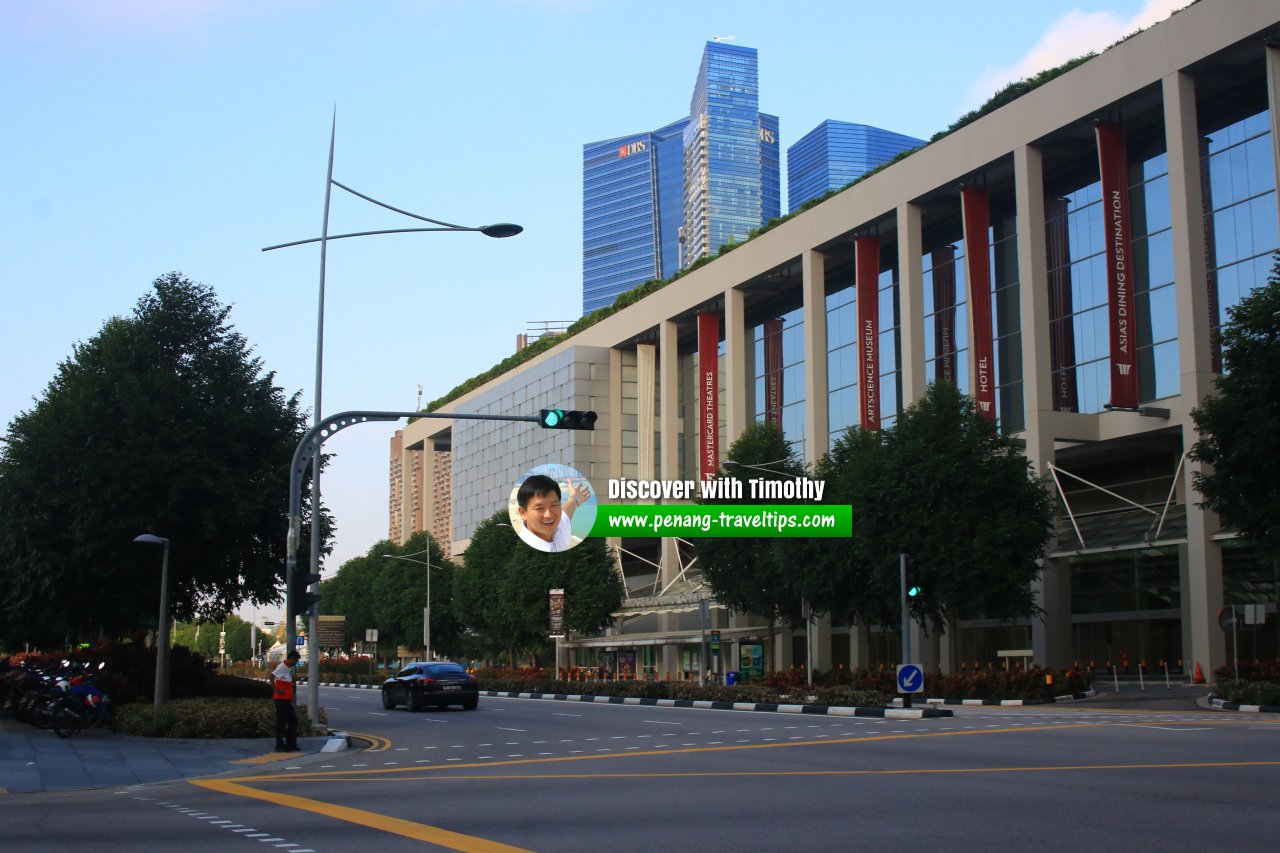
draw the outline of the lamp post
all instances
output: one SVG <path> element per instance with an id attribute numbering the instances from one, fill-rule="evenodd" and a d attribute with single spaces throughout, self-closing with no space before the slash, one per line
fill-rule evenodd
<path id="1" fill-rule="evenodd" d="M 161 582 L 159 610 L 157 629 L 157 662 L 154 692 L 153 713 L 158 716 L 162 702 L 167 699 L 168 687 L 169 644 L 169 595 L 168 591 L 169 565 L 169 539 L 147 533 L 135 537 L 134 542 L 145 544 L 158 544 L 163 546 Z"/>
<path id="2" fill-rule="evenodd" d="M 801 604 L 801 612 L 805 623 L 806 655 L 806 679 L 808 687 L 813 685 L 812 640 L 812 609 L 809 603 L 807 595 L 802 595 Z M 773 465 L 791 461 L 789 457 L 760 465 L 743 463 L 732 460 L 725 460 L 721 463 L 722 467 L 732 471 L 736 469 L 747 469 L 756 470 L 777 477 L 785 477 L 798 476 L 765 467 L 765 465 Z"/>
<path id="3" fill-rule="evenodd" d="M 313 428 L 318 428 L 322 418 L 323 343 L 327 245 L 330 240 L 387 234 L 442 231 L 453 232 L 478 232 L 493 238 L 503 238 L 517 235 L 524 230 L 521 226 L 509 223 L 499 223 L 476 227 L 463 226 L 418 215 L 382 202 L 342 184 L 333 178 L 334 155 L 336 138 L 336 108 L 331 129 L 321 236 L 264 247 L 262 252 L 320 242 L 320 266 L 318 300 Z M 430 223 L 433 227 L 376 230 L 329 235 L 331 190 L 335 186 L 373 204 L 414 219 Z M 311 522 L 309 573 L 320 574 L 320 473 L 321 459 L 318 453 L 312 461 Z M 319 681 L 318 642 L 318 621 L 316 608 L 312 606 L 308 615 L 308 660 L 309 698 L 313 718 L 316 714 L 314 706 L 318 696 L 315 686 Z M 290 649 L 296 648 L 296 614 L 291 611 L 286 594 L 287 643 Z M 291 524 L 289 535 L 289 552 L 293 553 L 297 531 Z M 309 591 L 318 593 L 318 581 Z M 290 578 L 286 576 L 286 589 L 290 588 Z"/>
<path id="4" fill-rule="evenodd" d="M 426 589 L 427 599 L 424 611 L 424 641 L 425 657 L 427 661 L 432 660 L 430 638 L 430 610 L 431 606 L 430 591 L 430 572 L 432 567 L 430 563 L 430 547 L 422 551 L 409 555 L 383 555 L 383 559 L 395 559 L 414 563 L 426 566 Z M 427 557 L 426 562 L 411 558 L 425 553 Z"/>

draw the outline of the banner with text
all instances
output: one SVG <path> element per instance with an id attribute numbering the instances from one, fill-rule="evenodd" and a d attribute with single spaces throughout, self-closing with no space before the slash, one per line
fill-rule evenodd
<path id="1" fill-rule="evenodd" d="M 1095 126 L 1100 167 L 1105 235 L 1104 242 L 1108 289 L 1108 307 L 1110 331 L 1111 403 L 1112 407 L 1132 409 L 1138 407 L 1138 384 L 1135 334 L 1134 329 L 1133 271 L 1131 261 L 1131 233 L 1128 186 L 1127 155 L 1123 127 L 1113 123 L 1100 123 Z"/>
<path id="2" fill-rule="evenodd" d="M 857 316 L 860 359 L 860 424 L 866 430 L 879 430 L 881 426 L 879 388 L 879 285 L 880 248 L 878 238 L 860 237 L 855 239 L 855 275 Z"/>
<path id="3" fill-rule="evenodd" d="M 974 373 L 973 393 L 980 415 L 995 420 L 995 376 L 992 315 L 991 306 L 991 277 L 989 228 L 990 222 L 988 195 L 984 188 L 966 187 L 961 190 L 965 256 L 968 281 L 968 301 L 971 326 L 970 355 Z"/>
<path id="4" fill-rule="evenodd" d="M 853 534 L 851 505 L 600 505 L 590 536 L 646 538 L 665 537 L 700 538 L 850 538 Z"/>
<path id="5" fill-rule="evenodd" d="M 702 312 L 697 315 L 699 370 L 699 408 L 700 438 L 699 469 L 702 479 L 716 478 L 719 467 L 718 442 L 718 371 L 719 315 L 713 312 Z"/>

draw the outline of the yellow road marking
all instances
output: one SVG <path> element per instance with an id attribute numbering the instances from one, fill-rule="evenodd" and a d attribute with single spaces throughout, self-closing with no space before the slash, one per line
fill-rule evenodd
<path id="1" fill-rule="evenodd" d="M 190 784 L 227 794 L 252 798 L 310 812 L 455 850 L 479 853 L 528 853 L 524 849 L 481 838 L 358 809 L 270 791 L 261 791 L 229 780 L 188 780 Z"/>
<path id="2" fill-rule="evenodd" d="M 263 755 L 230 761 L 233 764 L 243 764 L 247 765 L 268 763 L 281 760 L 293 759 L 297 754 L 290 752 L 280 752 L 274 751 Z"/>
<path id="3" fill-rule="evenodd" d="M 371 745 L 367 752 L 377 752 L 384 751 L 389 748 L 391 743 L 390 739 L 381 736 L 369 734 L 347 731 L 346 733 L 351 737 L 369 741 Z"/>
<path id="4" fill-rule="evenodd" d="M 336 777 L 344 781 L 361 776 L 392 776 L 400 774 L 482 768 L 629 758 L 642 758 L 688 754 L 842 744 L 865 743 L 895 740 L 1028 732 L 1061 729 L 1080 729 L 1105 725 L 1100 723 L 1045 725 L 1045 726 L 941 732 L 892 734 L 873 736 L 737 745 L 727 745 L 586 755 L 559 756 L 474 763 L 389 768 L 336 770 L 235 777 L 231 781 L 242 782 L 276 782 L 315 781 Z"/>

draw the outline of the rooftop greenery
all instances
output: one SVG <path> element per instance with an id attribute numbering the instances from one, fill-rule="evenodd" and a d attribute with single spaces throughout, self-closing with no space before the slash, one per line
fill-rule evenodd
<path id="1" fill-rule="evenodd" d="M 425 411 L 434 411 L 461 397 L 640 300 L 802 213 L 828 200 L 990 113 L 1010 103 L 1094 58 L 1098 54 L 1089 52 L 1027 78 L 1010 83 L 997 91 L 981 106 L 961 116 L 947 128 L 933 135 L 925 146 L 901 152 L 891 160 L 868 171 L 842 188 L 833 190 L 806 202 L 794 212 L 772 219 L 764 225 L 750 232 L 746 241 L 723 244 L 714 256 L 703 257 L 666 280 L 656 279 L 648 281 L 618 296 L 613 304 L 596 310 L 582 317 L 561 334 L 544 336 L 534 343 L 506 358 L 490 369 L 465 381 L 441 397 L 429 403 Z M 1136 35 L 1140 30 L 1126 36 L 1107 48 L 1111 49 Z"/>

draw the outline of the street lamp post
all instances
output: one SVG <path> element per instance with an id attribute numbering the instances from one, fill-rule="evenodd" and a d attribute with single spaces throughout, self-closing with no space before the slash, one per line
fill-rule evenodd
<path id="1" fill-rule="evenodd" d="M 330 240 L 387 234 L 442 231 L 455 232 L 477 232 L 496 239 L 514 236 L 524 231 L 521 226 L 509 223 L 499 223 L 476 227 L 463 226 L 421 216 L 384 203 L 344 185 L 333 178 L 334 155 L 336 138 L 336 108 L 332 123 L 325 189 L 325 196 L 321 236 L 264 247 L 262 252 L 320 242 L 320 266 L 318 300 L 313 428 L 319 428 L 322 416 L 323 341 L 327 245 Z M 434 227 L 377 230 L 329 235 L 331 190 L 335 186 L 371 203 L 408 217 L 429 223 Z M 311 523 L 309 572 L 320 574 L 320 457 L 318 453 L 312 462 Z M 310 684 L 315 685 L 319 679 L 317 610 L 313 604 L 308 615 L 308 676 Z M 296 648 L 296 614 L 292 612 L 286 595 L 287 642 L 290 649 Z M 289 536 L 291 553 L 297 532 L 291 525 Z M 291 577 L 286 577 L 286 589 L 291 588 Z M 318 593 L 318 581 L 309 591 Z M 313 706 L 310 713 L 315 717 L 316 711 Z"/>
<path id="2" fill-rule="evenodd" d="M 167 699 L 168 687 L 169 645 L 169 594 L 168 589 L 169 567 L 169 539 L 147 533 L 135 537 L 134 542 L 145 544 L 158 544 L 163 546 L 160 598 L 157 631 L 157 660 L 153 707 L 153 713 L 158 716 L 162 702 Z"/>
<path id="3" fill-rule="evenodd" d="M 426 606 L 424 610 L 424 660 L 432 660 L 430 637 L 430 611 L 431 607 L 430 588 L 430 572 L 432 567 L 430 561 L 430 547 L 422 551 L 409 555 L 400 556 L 396 555 L 383 555 L 383 559 L 395 559 L 414 563 L 426 566 Z M 427 557 L 426 562 L 411 558 L 425 553 Z"/>

